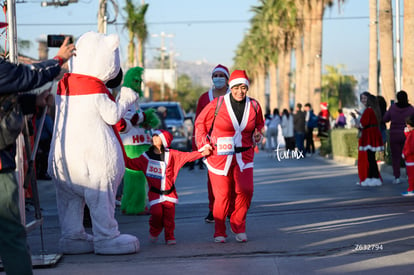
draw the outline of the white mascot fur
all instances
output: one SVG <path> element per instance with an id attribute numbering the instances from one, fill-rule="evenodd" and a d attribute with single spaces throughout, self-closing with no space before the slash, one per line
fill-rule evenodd
<path id="1" fill-rule="evenodd" d="M 119 37 L 115 35 L 105 35 L 92 32 L 87 32 L 78 39 L 76 45 L 76 54 L 69 62 L 70 73 L 67 73 L 59 83 L 56 98 L 56 112 L 53 138 L 49 158 L 49 172 L 56 186 L 58 212 L 61 229 L 61 237 L 59 241 L 59 247 L 62 253 L 67 254 L 95 253 L 100 254 L 126 254 L 139 252 L 139 241 L 134 235 L 120 234 L 115 216 L 115 193 L 125 171 L 125 166 L 122 147 L 117 135 L 112 127 L 121 119 L 131 105 L 135 103 L 139 96 L 133 87 L 121 87 L 119 99 L 115 101 L 104 84 L 116 77 L 120 69 L 119 44 Z M 83 224 L 83 216 L 85 202 L 90 209 L 93 236 L 86 233 Z"/>

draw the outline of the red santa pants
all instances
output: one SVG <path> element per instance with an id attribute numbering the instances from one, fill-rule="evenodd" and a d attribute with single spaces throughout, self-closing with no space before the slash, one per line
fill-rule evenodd
<path id="1" fill-rule="evenodd" d="M 217 175 L 209 171 L 209 175 L 211 182 L 215 200 L 214 201 L 213 215 L 215 220 L 215 230 L 214 237 L 220 236 L 227 237 L 226 230 L 225 219 L 229 212 L 229 207 L 231 203 L 233 195 L 231 194 L 235 192 L 234 210 L 231 214 L 230 221 L 231 228 L 234 233 L 244 233 L 246 230 L 246 218 L 247 212 L 250 206 L 253 194 L 253 168 L 249 168 L 241 171 L 234 157 L 227 176 Z"/>
<path id="2" fill-rule="evenodd" d="M 175 204 L 171 202 L 165 201 L 164 202 L 155 204 L 150 207 L 150 212 L 151 216 L 149 220 L 150 229 L 149 229 L 151 236 L 157 237 L 161 233 L 164 227 L 165 241 L 171 240 L 175 240 L 174 234 L 175 226 Z"/>
<path id="3" fill-rule="evenodd" d="M 211 181 L 209 176 L 208 174 L 207 181 L 208 194 L 209 204 L 209 209 L 212 213 L 213 212 L 214 202 L 214 196 L 212 188 Z M 235 195 L 234 188 L 232 194 L 232 199 L 229 206 L 228 214 L 230 215 L 234 210 L 234 202 L 236 194 Z"/>
<path id="4" fill-rule="evenodd" d="M 414 191 L 414 166 L 406 166 L 406 170 L 408 178 L 408 184 L 409 186 L 407 191 Z"/>

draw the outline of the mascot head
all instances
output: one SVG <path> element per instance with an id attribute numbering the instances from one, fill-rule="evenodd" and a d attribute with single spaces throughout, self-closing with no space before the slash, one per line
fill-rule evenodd
<path id="1" fill-rule="evenodd" d="M 98 78 L 105 83 L 110 80 L 115 78 L 118 74 L 120 69 L 119 42 L 119 37 L 115 34 L 106 35 L 94 32 L 87 32 L 77 39 L 76 45 L 76 55 L 71 58 L 69 62 L 69 69 L 71 73 L 81 74 Z"/>

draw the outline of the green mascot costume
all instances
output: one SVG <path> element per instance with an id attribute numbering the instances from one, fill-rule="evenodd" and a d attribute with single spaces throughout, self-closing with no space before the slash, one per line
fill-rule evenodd
<path id="1" fill-rule="evenodd" d="M 136 158 L 148 150 L 151 145 L 152 138 L 150 130 L 157 127 L 160 122 L 158 117 L 154 109 L 150 109 L 143 112 L 134 106 L 132 106 L 123 118 L 119 121 L 117 125 L 127 156 L 131 158 Z M 123 193 L 121 203 L 121 209 L 122 213 L 130 215 L 145 214 L 146 210 L 147 194 L 146 190 L 147 182 L 145 177 L 142 171 L 137 171 L 126 168 L 123 180 Z M 132 86 L 137 86 L 141 87 L 143 69 L 139 67 L 135 67 L 128 70 L 125 75 L 123 85 Z M 142 90 L 139 88 L 139 94 L 142 98 Z"/>

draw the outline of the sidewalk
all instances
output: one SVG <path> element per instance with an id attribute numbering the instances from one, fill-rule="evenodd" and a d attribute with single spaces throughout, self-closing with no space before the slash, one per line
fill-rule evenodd
<path id="1" fill-rule="evenodd" d="M 391 185 L 392 175 L 383 172 L 384 185 L 380 187 L 359 187 L 355 185 L 358 178 L 356 165 L 343 164 L 317 156 L 300 159 L 277 160 L 260 151 L 256 156 L 255 167 L 255 191 L 251 208 L 247 218 L 247 233 L 249 241 L 243 244 L 237 243 L 230 231 L 226 244 L 217 244 L 213 242 L 214 225 L 203 222 L 207 212 L 206 171 L 182 169 L 176 183 L 180 201 L 176 209 L 176 231 L 177 246 L 167 246 L 161 240 L 156 244 L 151 244 L 148 239 L 148 216 L 123 216 L 118 209 L 116 213 L 121 233 L 135 234 L 140 240 L 141 248 L 139 254 L 115 256 L 100 256 L 92 254 L 78 255 L 66 255 L 53 267 L 33 270 L 35 274 L 180 274 L 377 274 L 410 274 L 414 267 L 414 237 L 413 210 L 414 198 L 406 198 L 399 196 L 406 188 L 406 184 Z M 43 234 L 47 254 L 56 253 L 59 234 L 54 188 L 51 182 L 39 181 L 39 188 L 44 219 Z M 28 237 L 33 254 L 39 254 L 41 249 L 39 230 L 34 230 Z"/>

